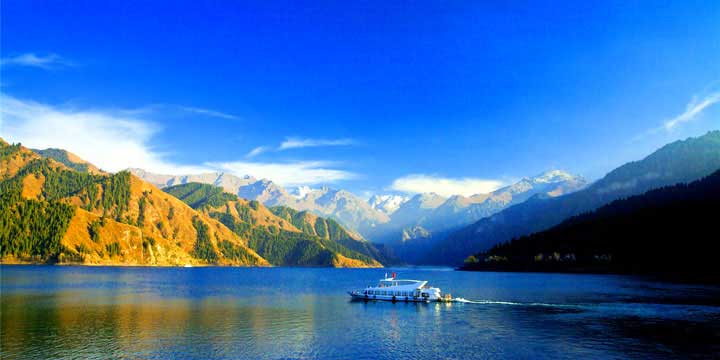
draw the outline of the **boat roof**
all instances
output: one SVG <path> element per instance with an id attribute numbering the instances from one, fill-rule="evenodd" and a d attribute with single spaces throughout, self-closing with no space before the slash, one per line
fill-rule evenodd
<path id="1" fill-rule="evenodd" d="M 380 282 L 401 282 L 416 283 L 420 283 L 425 281 L 420 280 L 404 279 L 388 278 L 384 278 L 386 279 L 381 279 Z"/>

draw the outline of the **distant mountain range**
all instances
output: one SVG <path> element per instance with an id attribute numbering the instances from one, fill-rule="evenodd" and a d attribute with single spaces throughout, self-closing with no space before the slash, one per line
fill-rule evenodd
<path id="1" fill-rule="evenodd" d="M 269 207 L 278 206 L 284 206 L 301 211 L 310 211 L 320 216 L 331 217 L 350 229 L 364 235 L 376 225 L 389 221 L 388 215 L 371 207 L 365 200 L 347 191 L 324 187 L 317 189 L 303 188 L 294 194 L 270 180 L 266 179 L 257 179 L 251 176 L 240 177 L 224 173 L 212 173 L 176 176 L 154 174 L 141 169 L 128 169 L 135 175 L 161 188 L 193 182 L 208 184 L 222 187 L 225 191 L 245 199 L 258 201 Z"/>
<path id="2" fill-rule="evenodd" d="M 415 227 L 420 226 L 430 231 L 442 230 L 468 224 L 493 214 L 509 206 L 526 201 L 530 197 L 537 195 L 548 197 L 554 197 L 573 192 L 585 187 L 587 183 L 585 179 L 560 170 L 552 170 L 531 178 L 524 178 L 513 184 L 487 194 L 478 194 L 468 197 L 457 195 L 447 198 L 434 194 L 419 194 L 401 205 L 399 209 L 393 214 L 387 227 Z"/>
<path id="3" fill-rule="evenodd" d="M 499 243 L 511 240 L 512 238 L 543 230 L 553 226 L 572 216 L 587 212 L 618 199 L 639 194 L 655 188 L 693 181 L 709 175 L 720 168 L 720 131 L 712 131 L 703 136 L 674 142 L 664 146 L 642 160 L 628 163 L 617 168 L 601 179 L 584 189 L 567 195 L 550 198 L 536 195 L 524 202 L 517 204 L 455 232 L 439 243 L 429 252 L 425 260 L 430 263 L 459 264 L 470 254 L 486 250 Z"/>
<path id="4" fill-rule="evenodd" d="M 496 212 L 508 206 L 525 200 L 536 193 L 542 193 L 548 196 L 556 196 L 576 190 L 586 185 L 585 179 L 557 170 L 553 170 L 532 178 L 526 178 L 515 184 L 489 194 L 480 194 L 469 197 L 457 196 L 446 198 L 433 193 L 419 194 L 411 197 L 394 194 L 373 196 L 367 201 L 350 192 L 326 187 L 315 189 L 304 187 L 289 191 L 267 179 L 260 180 L 248 175 L 240 177 L 224 173 L 212 173 L 176 176 L 155 174 L 139 169 L 129 169 L 133 174 L 162 188 L 179 184 L 198 182 L 222 187 L 225 191 L 246 199 L 258 201 L 269 207 L 284 206 L 300 211 L 309 211 L 317 215 L 336 219 L 344 226 L 375 242 L 386 243 L 428 237 L 439 232 L 465 225 Z"/>
<path id="5" fill-rule="evenodd" d="M 563 195 L 582 188 L 588 184 L 583 178 L 560 170 L 552 170 L 534 177 L 524 178 L 516 183 L 488 194 L 479 194 L 468 197 L 458 195 L 447 198 L 433 193 L 417 194 L 411 197 L 394 194 L 376 195 L 366 201 L 351 192 L 325 187 L 316 189 L 302 187 L 289 191 L 267 179 L 260 180 L 248 175 L 240 177 L 224 173 L 212 173 L 176 176 L 155 174 L 139 169 L 129 169 L 133 174 L 162 188 L 175 185 L 196 182 L 222 187 L 225 191 L 241 198 L 258 201 L 269 207 L 282 206 L 301 211 L 307 211 L 336 220 L 349 229 L 374 242 L 383 244 L 388 258 L 399 257 L 403 262 L 417 263 L 432 245 L 444 238 L 449 232 L 495 213 L 511 205 L 522 202 L 537 194 L 549 197 Z"/>
<path id="6" fill-rule="evenodd" d="M 114 174 L 105 173 L 74 155 L 61 149 L 52 149 L 33 151 L 17 144 L 12 146 L 0 138 L 0 263 L 56 263 L 122 265 L 221 265 L 254 266 L 285 265 L 351 267 L 377 267 L 383 265 L 373 256 L 380 255 L 378 250 L 357 235 L 344 229 L 337 222 L 306 213 L 265 208 L 259 201 L 244 201 L 216 186 L 186 182 L 192 180 L 211 181 L 223 186 L 235 186 L 251 180 L 220 175 L 181 179 L 154 177 L 155 181 L 186 183 L 167 188 L 165 192 L 125 170 Z"/>
<path id="7" fill-rule="evenodd" d="M 465 269 L 488 270 L 535 271 L 563 271 L 637 273 L 649 273 L 683 279 L 697 280 L 720 281 L 720 274 L 717 270 L 716 255 L 719 249 L 717 223 L 720 206 L 720 170 L 704 178 L 687 184 L 679 184 L 652 190 L 643 194 L 616 200 L 593 211 L 572 217 L 549 229 L 515 239 L 511 242 L 496 245 L 486 252 L 467 258 Z"/>
<path id="8" fill-rule="evenodd" d="M 402 204 L 391 216 L 390 222 L 380 225 L 368 236 L 376 242 L 384 243 L 391 248 L 396 256 L 409 263 L 424 263 L 429 252 L 437 242 L 441 241 L 452 231 L 498 212 L 507 207 L 524 201 L 533 196 L 551 197 L 558 196 L 582 189 L 588 184 L 585 179 L 560 170 L 552 170 L 536 176 L 522 179 L 515 183 L 487 194 L 478 194 L 468 197 L 457 195 L 445 198 L 436 194 L 419 194 Z"/>

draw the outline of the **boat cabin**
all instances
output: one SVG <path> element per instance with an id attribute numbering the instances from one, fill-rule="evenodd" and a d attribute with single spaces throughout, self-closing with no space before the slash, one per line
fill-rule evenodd
<path id="1" fill-rule="evenodd" d="M 431 288 L 426 285 L 428 281 L 390 278 L 380 279 L 378 286 L 369 286 L 361 293 L 371 298 L 384 297 L 393 297 L 397 299 L 413 298 L 419 300 L 426 300 L 439 295 L 439 289 Z"/>

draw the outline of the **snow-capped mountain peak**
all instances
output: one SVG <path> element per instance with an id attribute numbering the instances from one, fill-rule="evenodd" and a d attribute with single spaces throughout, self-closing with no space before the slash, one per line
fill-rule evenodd
<path id="1" fill-rule="evenodd" d="M 385 194 L 387 195 L 374 195 L 368 200 L 368 204 L 373 208 L 389 215 L 396 211 L 402 204 L 409 200 L 409 197 L 400 195 Z"/>
<path id="2" fill-rule="evenodd" d="M 554 183 L 573 180 L 575 180 L 579 177 L 571 174 L 562 170 L 555 169 L 553 170 L 547 171 L 543 173 L 531 178 L 530 180 L 535 183 Z"/>

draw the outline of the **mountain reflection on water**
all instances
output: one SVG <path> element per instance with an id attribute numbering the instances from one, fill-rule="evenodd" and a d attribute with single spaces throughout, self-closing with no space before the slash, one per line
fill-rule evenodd
<path id="1" fill-rule="evenodd" d="M 87 357 L 172 358 L 334 358 L 338 359 L 497 358 L 659 357 L 666 358 L 708 357 L 720 353 L 720 291 L 717 287 L 660 283 L 631 277 L 591 275 L 480 273 L 457 272 L 431 268 L 393 269 L 403 277 L 429 280 L 431 284 L 478 303 L 423 304 L 350 301 L 345 291 L 364 287 L 382 277 L 387 269 L 247 268 L 119 268 L 24 266 L 1 266 L 2 283 L 0 353 L 3 358 L 70 358 Z"/>

